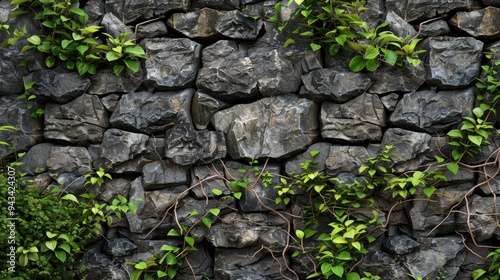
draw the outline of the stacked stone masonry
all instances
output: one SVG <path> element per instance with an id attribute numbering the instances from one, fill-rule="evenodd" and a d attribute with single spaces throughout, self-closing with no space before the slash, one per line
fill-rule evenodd
<path id="1" fill-rule="evenodd" d="M 356 178 L 358 167 L 387 144 L 394 144 L 396 172 L 410 171 L 430 162 L 446 147 L 446 132 L 459 126 L 462 118 L 471 114 L 476 94 L 475 80 L 480 75 L 484 52 L 500 48 L 500 1 L 367 0 L 368 10 L 361 15 L 373 25 L 386 20 L 392 31 L 401 36 L 416 36 L 423 39 L 417 47 L 427 50 L 419 66 L 400 69 L 384 65 L 374 73 L 352 73 L 347 69 L 349 56 L 330 57 L 321 52 L 313 52 L 305 42 L 283 48 L 287 34 L 278 32 L 274 24 L 247 16 L 258 13 L 270 16 L 278 0 L 123 0 L 113 1 L 81 1 L 94 23 L 104 25 L 106 33 L 115 34 L 128 30 L 127 26 L 137 26 L 137 39 L 147 54 L 139 72 L 115 76 L 110 69 L 100 69 L 95 76 L 79 76 L 62 68 L 43 69 L 40 56 L 29 53 L 18 55 L 25 41 L 0 50 L 0 125 L 13 125 L 19 129 L 13 134 L 0 131 L 0 138 L 12 143 L 18 151 L 26 151 L 21 169 L 41 187 L 61 184 L 76 194 L 84 192 L 84 175 L 99 167 L 108 168 L 114 179 L 99 189 L 101 199 L 109 202 L 119 193 L 131 200 L 141 198 L 137 215 L 129 214 L 102 232 L 105 238 L 89 246 L 84 260 L 89 269 L 86 279 L 128 279 L 133 268 L 124 262 L 146 260 L 164 244 L 178 244 L 179 240 L 166 235 L 178 222 L 191 226 L 194 220 L 185 218 L 194 210 L 203 213 L 216 206 L 222 211 L 209 230 L 200 223 L 191 230 L 198 250 L 187 255 L 191 267 L 185 265 L 178 272 L 177 279 L 257 280 L 280 279 L 304 279 L 315 268 L 307 259 L 291 259 L 291 250 L 282 256 L 280 251 L 288 245 L 289 234 L 301 226 L 299 221 L 277 213 L 298 213 L 299 197 L 287 205 L 274 203 L 276 190 L 255 184 L 238 199 L 228 200 L 221 205 L 212 190 L 217 189 L 228 195 L 233 191 L 224 180 L 205 180 L 216 174 L 226 178 L 241 176 L 238 169 L 247 168 L 250 159 L 271 159 L 267 167 L 272 173 L 287 174 L 300 171 L 300 163 L 308 159 L 310 150 L 320 151 L 318 168 L 327 174 L 351 180 Z M 484 249 L 476 248 L 468 234 L 469 226 L 478 244 L 499 243 L 500 231 L 494 216 L 495 206 L 493 194 L 500 195 L 500 181 L 496 178 L 471 197 L 467 211 L 483 215 L 471 216 L 472 221 L 458 211 L 441 223 L 451 209 L 480 179 L 474 173 L 464 171 L 439 186 L 434 201 L 418 200 L 400 205 L 389 214 L 390 197 L 376 197 L 376 203 L 388 224 L 358 267 L 386 279 L 410 279 L 408 273 L 432 279 L 442 272 L 447 279 L 470 279 L 471 270 L 486 264 L 466 247 L 484 254 Z M 23 92 L 23 83 L 35 81 L 32 91 L 37 97 L 38 107 L 46 109 L 42 120 L 30 117 L 30 110 L 16 97 Z M 8 0 L 0 1 L 0 21 L 7 22 L 11 7 Z M 18 63 L 28 57 L 41 70 L 30 73 Z M 485 151 L 497 149 L 500 138 L 493 137 Z M 485 162 L 485 156 L 466 159 L 471 165 Z M 175 217 L 163 213 L 174 204 L 178 204 Z M 12 150 L 0 145 L 0 156 L 13 155 Z M 27 20 L 29 32 L 38 29 Z M 487 171 L 496 175 L 497 166 Z M 22 27 L 25 21 L 11 22 Z M 0 42 L 8 35 L 1 33 Z"/>

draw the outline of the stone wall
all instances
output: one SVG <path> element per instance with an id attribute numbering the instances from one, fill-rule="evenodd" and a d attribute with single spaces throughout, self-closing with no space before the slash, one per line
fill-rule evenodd
<path id="1" fill-rule="evenodd" d="M 276 190 L 252 183 L 239 200 L 222 200 L 210 190 L 217 189 L 228 195 L 233 191 L 222 178 L 237 178 L 251 158 L 270 159 L 266 169 L 278 174 L 297 172 L 312 150 L 320 151 L 318 168 L 327 174 L 353 180 L 361 164 L 387 144 L 394 144 L 396 172 L 414 170 L 434 161 L 434 156 L 446 151 L 446 132 L 459 126 L 462 116 L 470 115 L 475 102 L 475 80 L 480 74 L 483 52 L 495 48 L 495 41 L 500 35 L 500 1 L 490 0 L 421 1 L 369 0 L 363 17 L 373 25 L 385 20 L 396 34 L 424 38 L 419 47 L 426 50 L 422 65 L 401 69 L 383 66 L 374 73 L 353 73 L 348 70 L 349 53 L 330 58 L 319 52 L 313 53 L 306 43 L 283 48 L 287 35 L 278 32 L 273 24 L 246 16 L 260 12 L 269 17 L 277 0 L 206 0 L 112 1 L 91 0 L 83 2 L 92 22 L 103 25 L 106 32 L 113 34 L 130 30 L 126 25 L 136 25 L 139 42 L 148 53 L 140 71 L 115 77 L 111 69 L 102 69 L 94 76 L 79 76 L 62 68 L 43 69 L 43 57 L 28 53 L 18 55 L 25 41 L 0 50 L 0 125 L 13 125 L 20 129 L 13 134 L 0 132 L 0 138 L 12 142 L 19 151 L 26 151 L 21 169 L 40 186 L 61 184 L 72 193 L 83 193 L 84 175 L 99 167 L 108 168 L 114 179 L 98 190 L 101 199 L 110 202 L 118 193 L 132 199 L 141 198 L 137 214 L 118 220 L 102 234 L 107 238 L 90 245 L 84 260 L 91 269 L 87 279 L 128 279 L 132 268 L 123 262 L 149 259 L 164 244 L 179 244 L 180 240 L 166 236 L 179 223 L 192 226 L 196 219 L 186 219 L 193 210 L 203 213 L 216 206 L 221 209 L 220 219 L 214 218 L 210 230 L 200 223 L 189 232 L 195 239 L 198 250 L 189 252 L 188 261 L 178 272 L 177 279 L 296 279 L 304 279 L 315 267 L 306 259 L 291 259 L 291 251 L 281 252 L 289 243 L 289 234 L 302 225 L 288 214 L 300 214 L 298 197 L 288 205 L 274 203 Z M 470 171 L 462 171 L 440 185 L 432 200 L 413 200 L 391 208 L 395 201 L 388 197 L 377 197 L 377 206 L 387 224 L 359 267 L 387 279 L 409 279 L 406 273 L 433 278 L 441 272 L 449 279 L 470 279 L 470 271 L 486 263 L 471 252 L 486 256 L 487 250 L 476 245 L 496 245 L 500 234 L 494 215 L 495 194 L 500 194 L 500 184 L 496 178 L 476 189 L 466 205 L 462 198 L 485 177 Z M 46 109 L 42 120 L 29 117 L 31 110 L 16 96 L 23 92 L 23 83 L 35 81 L 31 92 L 37 96 L 38 108 Z M 483 155 L 465 160 L 472 165 L 483 163 L 489 154 L 497 149 L 500 138 L 493 136 Z M 0 21 L 6 22 L 10 11 L 9 0 L 0 2 Z M 17 65 L 24 59 L 30 59 L 29 69 L 42 69 L 32 72 Z M 9 156 L 13 151 L 0 145 L 0 156 Z M 486 169 L 489 177 L 497 172 L 497 166 Z M 27 20 L 28 30 L 36 30 L 36 23 Z M 10 22 L 22 26 L 26 21 Z M 473 214 L 468 221 L 465 211 Z"/>

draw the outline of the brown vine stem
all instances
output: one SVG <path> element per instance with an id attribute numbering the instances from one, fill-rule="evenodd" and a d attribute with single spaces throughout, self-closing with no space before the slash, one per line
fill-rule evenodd
<path id="1" fill-rule="evenodd" d="M 415 39 L 419 36 L 421 32 L 422 26 L 423 25 L 430 22 L 437 20 L 438 20 L 447 16 L 448 15 L 444 14 L 438 17 L 432 18 L 420 23 L 419 25 L 419 29 L 416 35 L 411 38 L 412 39 L 408 41 L 410 42 L 413 41 Z"/>
<path id="2" fill-rule="evenodd" d="M 162 17 L 158 17 L 156 18 L 150 19 L 139 23 L 135 25 L 134 33 L 132 37 L 132 39 L 135 39 L 137 34 L 138 28 L 140 26 L 154 21 L 162 19 L 160 18 Z"/>

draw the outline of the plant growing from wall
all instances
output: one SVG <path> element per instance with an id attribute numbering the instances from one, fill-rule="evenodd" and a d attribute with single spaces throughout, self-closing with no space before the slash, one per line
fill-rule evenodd
<path id="1" fill-rule="evenodd" d="M 99 37 L 101 26 L 86 26 L 89 19 L 88 14 L 79 7 L 79 2 L 72 0 L 12 0 L 11 4 L 15 6 L 13 10 L 13 17 L 34 12 L 35 20 L 39 21 L 43 29 L 44 34 L 30 36 L 26 39 L 30 44 L 23 47 L 22 52 L 34 49 L 46 54 L 45 65 L 50 68 L 56 66 L 57 61 L 63 62 L 68 69 L 75 70 L 81 75 L 88 73 L 95 74 L 99 65 L 112 62 L 114 74 L 119 75 L 126 67 L 133 72 L 140 70 L 136 58 L 145 58 L 145 51 L 130 38 L 128 33 L 122 33 L 116 38 L 103 32 L 104 40 Z M 6 40 L 4 46 L 13 44 L 26 35 L 25 27 L 23 31 L 15 30 L 14 37 Z"/>
<path id="2" fill-rule="evenodd" d="M 416 46 L 420 39 L 406 37 L 406 38 L 397 37 L 393 32 L 383 29 L 389 24 L 383 23 L 374 28 L 370 28 L 367 23 L 360 18 L 360 13 L 366 9 L 364 0 L 341 1 L 331 0 L 289 0 L 288 5 L 294 4 L 298 5 L 293 14 L 293 18 L 297 23 L 298 27 L 293 30 L 288 29 L 289 22 L 284 23 L 277 29 L 289 32 L 292 37 L 285 42 L 285 46 L 295 43 L 297 39 L 311 41 L 310 45 L 313 51 L 325 48 L 330 55 L 334 56 L 342 49 L 358 53 L 350 60 L 349 67 L 351 71 L 358 72 L 364 69 L 374 71 L 379 67 L 381 62 L 394 66 L 404 66 L 404 61 L 416 67 L 421 62 L 418 56 L 424 50 L 416 50 Z M 279 22 L 279 13 L 275 14 L 269 21 Z M 281 1 L 274 8 L 280 13 L 281 9 Z"/>

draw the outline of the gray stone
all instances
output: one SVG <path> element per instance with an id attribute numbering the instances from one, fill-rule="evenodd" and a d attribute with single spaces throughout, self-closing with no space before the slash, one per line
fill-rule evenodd
<path id="1" fill-rule="evenodd" d="M 83 94 L 75 99 L 65 104 L 46 103 L 45 112 L 45 123 L 44 136 L 46 139 L 66 141 L 75 144 L 99 143 L 102 139 L 103 135 L 109 124 L 108 113 L 97 96 L 87 94 Z"/>
<path id="2" fill-rule="evenodd" d="M 240 104 L 214 114 L 211 121 L 215 128 L 226 133 L 228 153 L 233 159 L 262 157 L 281 158 L 290 156 L 304 150 L 317 139 L 319 132 L 319 126 L 317 118 L 319 109 L 318 104 L 293 94 L 288 94 L 275 97 L 265 98 L 250 104 Z"/>
<path id="3" fill-rule="evenodd" d="M 100 21 L 105 13 L 105 4 L 103 0 L 90 0 L 85 3 L 85 5 L 82 9 L 87 13 L 89 17 L 89 21 L 87 23 L 90 25 L 99 25 Z"/>
<path id="4" fill-rule="evenodd" d="M 99 69 L 98 74 L 90 76 L 91 83 L 88 89 L 89 94 L 101 95 L 105 95 L 111 93 L 124 93 L 133 92 L 137 90 L 143 81 L 143 70 L 140 66 L 137 73 L 127 70 L 122 71 L 122 72 L 118 77 L 113 71 L 113 67 L 105 67 L 107 68 Z M 141 65 L 141 62 L 137 60 L 136 62 Z"/>
<path id="5" fill-rule="evenodd" d="M 164 158 L 165 142 L 165 138 L 163 138 L 151 137 L 148 142 L 148 147 L 147 145 L 148 153 L 144 155 L 147 159 L 154 160 L 160 160 Z"/>
<path id="6" fill-rule="evenodd" d="M 494 197 L 482 197 L 478 195 L 471 195 L 467 201 L 468 205 L 462 206 L 456 216 L 457 231 L 469 234 L 473 237 L 476 242 L 482 242 L 491 239 L 497 227 L 497 220 L 496 215 L 499 204 Z"/>
<path id="7" fill-rule="evenodd" d="M 300 165 L 305 162 L 310 160 L 316 163 L 316 167 L 310 170 L 316 171 L 316 170 L 321 172 L 325 170 L 325 162 L 328 157 L 330 150 L 331 144 L 326 142 L 318 142 L 320 143 L 315 143 L 308 147 L 306 151 L 286 161 L 285 166 L 285 173 L 289 175 L 296 174 L 300 174 L 304 172 L 304 168 Z M 314 157 L 311 156 L 311 152 L 318 151 L 320 153 Z"/>
<path id="8" fill-rule="evenodd" d="M 121 97 L 121 95 L 117 94 L 110 94 L 106 96 L 101 98 L 100 97 L 101 102 L 106 109 L 107 110 L 111 112 L 113 112 L 115 109 Z"/>
<path id="9" fill-rule="evenodd" d="M 31 82 L 35 82 L 28 92 L 35 95 L 42 101 L 48 101 L 61 104 L 66 103 L 83 94 L 90 85 L 90 81 L 88 78 L 78 75 L 78 73 L 69 71 L 61 68 L 57 68 L 53 69 L 44 69 L 33 72 L 23 80 L 26 85 Z"/>
<path id="10" fill-rule="evenodd" d="M 193 97 L 191 108 L 191 114 L 194 124 L 197 129 L 206 129 L 208 125 L 213 114 L 218 111 L 230 107 L 230 104 L 219 100 L 209 95 L 199 91 L 196 91 Z"/>
<path id="11" fill-rule="evenodd" d="M 196 85 L 200 91 L 201 90 L 211 95 L 220 100 L 228 102 L 244 102 L 253 101 L 259 98 L 257 78 L 254 71 L 254 66 L 250 58 L 246 56 L 247 52 L 239 48 L 236 42 L 222 40 L 203 49 L 202 56 L 203 68 L 199 69 Z"/>
<path id="12" fill-rule="evenodd" d="M 426 46 L 427 52 L 425 55 L 426 77 L 426 82 L 430 85 L 443 89 L 447 89 L 467 86 L 473 82 L 479 74 L 481 62 L 483 43 L 471 37 L 446 37 L 439 37 L 429 38 L 424 41 Z"/>
<path id="13" fill-rule="evenodd" d="M 202 199 L 207 198 L 211 199 L 217 196 L 212 191 L 217 190 L 222 192 L 222 196 L 226 196 L 231 194 L 232 190 L 226 183 L 224 179 L 225 177 L 225 168 L 220 164 L 210 164 L 212 165 L 195 166 L 190 169 L 191 183 L 193 188 L 191 190 L 192 195 L 197 199 Z"/>
<path id="14" fill-rule="evenodd" d="M 249 40 L 255 40 L 257 37 L 262 27 L 262 20 L 260 19 L 256 20 L 252 18 L 247 16 L 241 12 L 237 10 L 233 10 L 226 12 L 222 12 L 218 20 L 215 24 L 215 30 L 219 33 L 224 36 L 232 39 Z"/>
<path id="15" fill-rule="evenodd" d="M 328 157 L 325 161 L 326 173 L 331 176 L 337 176 L 342 173 L 348 173 L 357 174 L 359 166 L 366 164 L 366 160 L 371 157 L 366 148 L 361 146 L 334 146 L 336 145 L 330 147 Z"/>
<path id="16" fill-rule="evenodd" d="M 339 103 L 344 103 L 362 94 L 370 84 L 370 80 L 364 73 L 343 72 L 333 69 L 324 68 L 326 69 L 316 69 L 302 76 L 302 80 L 305 86 L 300 90 L 300 95 L 317 102 L 329 101 Z"/>
<path id="17" fill-rule="evenodd" d="M 215 265 L 214 269 L 215 275 L 215 279 L 222 280 L 268 280 L 291 279 L 292 276 L 290 272 L 285 269 L 288 267 L 287 261 L 280 256 L 275 257 L 264 253 L 266 252 L 259 247 L 248 247 L 250 248 L 238 249 L 223 249 L 225 250 L 217 249 L 215 255 Z"/>
<path id="18" fill-rule="evenodd" d="M 103 248 L 103 252 L 110 256 L 115 257 L 122 257 L 132 255 L 137 247 L 136 245 L 126 238 L 115 238 L 111 239 L 108 239 L 104 244 Z"/>
<path id="19" fill-rule="evenodd" d="M 385 18 L 385 22 L 387 22 L 390 30 L 397 36 L 401 38 L 413 38 L 417 33 L 417 31 L 407 22 L 399 16 L 399 15 L 392 11 L 391 11 L 386 14 Z"/>
<path id="20" fill-rule="evenodd" d="M 442 19 L 434 21 L 421 25 L 420 26 L 420 31 L 419 36 L 420 38 L 433 37 L 442 36 L 447 35 L 450 31 L 450 29 L 446 21 Z"/>
<path id="21" fill-rule="evenodd" d="M 182 198 L 182 190 L 186 186 L 182 186 L 177 188 L 170 187 L 165 189 L 150 191 L 145 191 L 144 196 L 145 206 L 139 214 L 140 218 L 145 219 L 150 218 L 161 219 L 165 212 L 170 207 L 175 204 L 178 199 Z"/>
<path id="22" fill-rule="evenodd" d="M 108 12 L 108 13 L 104 14 L 100 25 L 104 27 L 105 32 L 111 35 L 112 37 L 117 38 L 123 33 L 129 33 L 127 38 L 130 38 L 133 34 L 134 33 L 132 29 L 131 29 L 112 13 Z"/>
<path id="23" fill-rule="evenodd" d="M 450 11 L 457 9 L 467 10 L 473 7 L 474 0 L 461 0 L 449 1 L 443 2 L 439 0 L 411 0 L 407 1 L 393 0 L 386 0 L 386 7 L 387 11 L 393 11 L 404 19 L 408 22 L 418 19 L 424 19 L 436 17 L 437 15 L 444 14 Z"/>
<path id="24" fill-rule="evenodd" d="M 396 67 L 384 64 L 374 72 L 367 73 L 368 77 L 373 81 L 368 90 L 369 93 L 383 94 L 394 92 L 412 92 L 418 89 L 425 81 L 425 69 L 422 62 L 416 67 L 415 67 L 405 62 L 404 68 L 400 69 Z"/>
<path id="25" fill-rule="evenodd" d="M 143 179 L 142 183 L 144 190 L 151 190 L 161 188 L 183 185 L 186 185 L 188 182 L 188 177 L 187 179 L 188 172 L 187 168 L 171 163 L 163 161 L 155 161 L 145 165 L 143 169 Z"/>
<path id="26" fill-rule="evenodd" d="M 240 7 L 240 0 L 197 0 L 193 1 L 198 3 L 197 4 L 203 7 L 208 7 L 216 9 L 225 10 L 232 10 L 236 9 Z"/>
<path id="27" fill-rule="evenodd" d="M 479 173 L 478 182 L 488 182 L 480 185 L 478 189 L 479 190 L 481 191 L 483 195 L 490 195 L 494 194 L 496 195 L 500 194 L 500 177 L 496 175 L 499 173 L 499 169 L 498 165 L 490 165 L 483 168 L 482 167 L 482 172 Z"/>
<path id="28" fill-rule="evenodd" d="M 47 161 L 47 168 L 51 177 L 64 187 L 65 191 L 76 194 L 80 194 L 84 192 L 83 185 L 85 181 L 84 175 L 92 172 L 92 159 L 87 149 L 83 147 L 52 147 L 50 155 Z"/>
<path id="29" fill-rule="evenodd" d="M 200 280 L 214 277 L 214 272 L 213 253 L 209 247 L 205 244 L 198 244 L 195 246 L 196 250 L 188 251 L 185 257 L 186 261 L 182 264 L 178 271 L 176 275 L 176 280 L 189 280 L 193 279 Z"/>
<path id="30" fill-rule="evenodd" d="M 383 248 L 392 254 L 403 255 L 405 255 L 416 251 L 420 248 L 420 244 L 408 236 L 406 235 L 399 235 L 397 236 L 393 236 L 389 237 L 385 240 L 383 244 L 384 246 Z"/>
<path id="31" fill-rule="evenodd" d="M 50 186 L 53 181 L 48 172 L 47 172 L 32 176 L 27 175 L 23 177 L 23 178 L 25 182 L 20 184 L 22 186 L 28 188 L 37 188 L 41 190 L 42 191 L 46 190 L 48 186 Z"/>
<path id="32" fill-rule="evenodd" d="M 398 103 L 399 99 L 399 95 L 396 93 L 393 93 L 380 97 L 380 101 L 381 101 L 384 107 L 387 111 L 394 111 Z"/>
<path id="33" fill-rule="evenodd" d="M 135 176 L 140 175 L 144 166 L 145 165 L 153 161 L 145 157 L 146 153 L 141 155 L 122 163 L 118 163 L 117 165 L 113 166 L 112 172 L 115 173 L 123 175 L 128 175 Z"/>
<path id="34" fill-rule="evenodd" d="M 149 38 L 160 37 L 165 35 L 168 34 L 168 30 L 166 25 L 164 21 L 160 20 L 159 20 L 154 21 L 149 23 L 143 24 L 137 26 L 137 35 L 136 35 L 138 39 L 145 38 Z"/>
<path id="35" fill-rule="evenodd" d="M 371 28 L 375 28 L 381 23 L 382 17 L 385 13 L 386 12 L 384 0 L 366 0 L 364 5 L 367 9 L 363 11 L 360 12 L 360 17 L 363 21 L 367 22 L 369 27 Z"/>
<path id="36" fill-rule="evenodd" d="M 336 141 L 347 141 L 351 143 L 358 143 L 366 141 L 382 140 L 382 129 L 385 125 L 385 111 L 382 103 L 377 95 L 365 93 L 345 103 L 341 104 L 326 102 L 322 105 L 320 118 L 321 122 L 321 134 L 324 139 Z"/>
<path id="37" fill-rule="evenodd" d="M 86 249 L 83 257 L 82 258 L 82 268 L 85 268 L 82 273 L 82 277 L 89 280 L 107 279 L 112 280 L 124 280 L 129 278 L 129 274 L 123 266 L 123 265 L 117 263 L 113 263 L 112 258 L 106 255 L 101 252 L 101 247 L 102 243 L 94 243 L 96 244 L 89 245 Z"/>
<path id="38" fill-rule="evenodd" d="M 147 57 L 145 63 L 145 73 L 144 84 L 149 88 L 162 91 L 168 90 L 172 90 L 190 87 L 194 85 L 196 76 L 200 66 L 201 45 L 195 42 L 185 38 L 171 39 L 167 38 L 144 39 L 141 44 L 145 50 Z"/>
<path id="39" fill-rule="evenodd" d="M 418 251 L 408 256 L 407 267 L 411 274 L 421 277 L 432 277 L 450 261 L 456 258 L 457 256 L 465 247 L 462 242 L 462 238 L 458 236 L 451 236 L 447 237 L 423 238 L 418 240 L 421 245 L 421 249 Z"/>
<path id="40" fill-rule="evenodd" d="M 465 32 L 474 37 L 498 38 L 500 35 L 500 30 L 499 26 L 500 22 L 500 9 L 496 7 L 491 7 L 491 6 L 483 9 L 466 12 L 458 12 L 449 20 L 449 24 L 460 30 Z"/>
<path id="41" fill-rule="evenodd" d="M 491 6 L 500 7 L 500 1 L 498 0 L 482 0 L 483 5 L 486 6 Z"/>
<path id="42" fill-rule="evenodd" d="M 52 148 L 55 144 L 47 143 L 43 143 L 32 146 L 30 150 L 20 159 L 23 164 L 18 167 L 19 172 L 25 173 L 28 175 L 34 175 L 42 173 L 47 171 L 47 161 L 49 158 Z"/>
<path id="43" fill-rule="evenodd" d="M 16 95 L 9 95 L 5 96 L 0 96 L 0 126 L 12 126 L 17 129 L 14 131 L 0 131 L 0 139 L 11 146 L 4 145 L 0 145 L 0 157 L 8 155 L 15 151 L 26 150 L 31 146 L 36 144 L 42 137 L 42 122 L 38 119 L 30 116 L 31 112 L 21 100 L 18 100 Z M 35 110 L 40 107 L 34 107 Z"/>
<path id="44" fill-rule="evenodd" d="M 136 92 L 123 95 L 110 118 L 110 123 L 115 127 L 137 132 L 152 133 L 164 133 L 164 131 L 172 127 L 177 123 L 187 123 L 191 122 L 190 111 L 191 100 L 194 93 L 194 89 L 180 90 L 182 91 L 149 93 L 147 92 Z"/>
<path id="45" fill-rule="evenodd" d="M 189 13 L 175 13 L 168 19 L 167 24 L 168 26 L 181 33 L 187 37 L 193 39 L 199 38 L 208 39 L 215 39 L 221 36 L 216 29 L 214 25 L 218 22 L 222 12 L 213 9 L 207 8 L 203 8 Z"/>
<path id="46" fill-rule="evenodd" d="M 115 165 L 123 163 L 147 152 L 147 142 L 149 138 L 147 135 L 125 131 L 117 129 L 109 129 L 104 134 L 101 147 L 101 152 L 98 159 L 94 161 L 94 166 L 97 167 L 109 168 Z"/>
<path id="47" fill-rule="evenodd" d="M 113 13 L 117 17 L 126 24 L 127 24 L 138 19 L 148 19 L 165 14 L 169 12 L 178 10 L 187 11 L 192 0 L 165 0 L 155 1 L 151 0 L 137 1 L 133 0 L 119 1 L 113 0 L 111 1 L 106 1 L 106 11 Z"/>
<path id="48" fill-rule="evenodd" d="M 99 198 L 104 201 L 111 204 L 114 199 L 121 195 L 127 198 L 130 190 L 131 181 L 123 178 L 115 178 L 104 183 L 102 187 L 97 187 L 95 193 L 99 193 Z M 136 203 L 136 201 L 129 201 L 133 203 Z"/>
<path id="49" fill-rule="evenodd" d="M 399 102 L 390 119 L 391 122 L 402 128 L 420 131 L 424 131 L 430 134 L 438 134 L 443 135 L 449 130 L 456 127 L 462 121 L 462 117 L 470 115 L 474 104 L 476 87 L 472 87 L 463 90 L 443 91 L 436 92 L 432 91 L 421 91 L 405 94 Z"/>
<path id="50" fill-rule="evenodd" d="M 184 166 L 190 165 L 198 163 L 203 164 L 207 164 L 217 159 L 223 158 L 226 156 L 227 150 L 224 135 L 221 131 L 210 131 L 206 130 L 198 131 L 193 128 L 191 124 L 176 124 L 168 134 L 165 141 L 165 157 L 175 163 Z"/>

